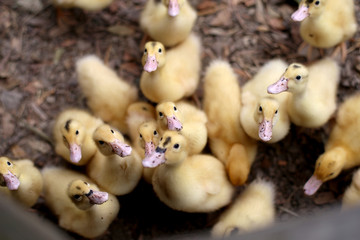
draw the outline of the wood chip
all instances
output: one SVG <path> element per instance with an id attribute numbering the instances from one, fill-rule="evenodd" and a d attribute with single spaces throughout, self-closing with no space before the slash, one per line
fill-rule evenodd
<path id="1" fill-rule="evenodd" d="M 322 193 L 317 193 L 314 199 L 314 203 L 318 205 L 330 204 L 331 203 L 335 202 L 336 200 L 333 192 L 320 192 Z"/>

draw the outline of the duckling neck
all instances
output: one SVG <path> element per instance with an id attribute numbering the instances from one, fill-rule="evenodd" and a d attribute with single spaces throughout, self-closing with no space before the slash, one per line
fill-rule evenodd
<path id="1" fill-rule="evenodd" d="M 85 201 L 83 202 L 75 203 L 74 201 L 74 203 L 77 208 L 84 211 L 89 211 L 87 210 L 93 209 L 91 208 L 95 205 L 93 203 L 92 205 L 89 201 Z"/>
<path id="2" fill-rule="evenodd" d="M 326 151 L 329 152 L 333 153 L 336 157 L 336 161 L 341 164 L 342 164 L 344 170 L 357 166 L 359 163 L 359 161 L 353 161 L 357 158 L 354 158 L 354 154 L 352 153 L 350 149 L 349 149 L 344 146 L 339 146 L 335 145 L 330 149 Z"/>

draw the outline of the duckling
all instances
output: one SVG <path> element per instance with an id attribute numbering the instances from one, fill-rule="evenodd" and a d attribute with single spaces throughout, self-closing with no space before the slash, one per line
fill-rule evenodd
<path id="1" fill-rule="evenodd" d="M 360 205 L 360 169 L 359 169 L 354 173 L 351 184 L 346 190 L 343 196 L 342 201 L 342 210 L 348 209 Z"/>
<path id="2" fill-rule="evenodd" d="M 98 187 L 87 177 L 80 173 L 62 168 L 48 167 L 42 170 L 42 174 L 44 179 L 44 194 L 45 202 L 52 212 L 57 216 L 60 227 L 86 238 L 95 238 L 103 234 L 108 228 L 111 223 L 116 217 L 119 211 L 120 207 L 118 200 L 114 195 L 99 191 Z"/>
<path id="3" fill-rule="evenodd" d="M 40 171 L 36 168 L 31 160 L 25 159 L 13 161 L 6 157 L 0 157 L 0 185 L 3 187 L 0 187 L 0 192 L 10 196 L 15 199 L 19 202 L 27 207 L 32 207 L 37 201 L 42 191 L 43 185 L 43 180 Z"/>
<path id="4" fill-rule="evenodd" d="M 354 4 L 354 0 L 337 1 L 339 0 L 302 0 L 299 5 L 299 9 L 295 12 L 291 16 L 294 21 L 301 21 L 300 30 L 300 34 L 304 41 L 310 45 L 319 48 L 330 48 L 340 44 L 343 50 L 342 60 L 346 59 L 346 46 L 344 42 L 349 39 L 355 34 L 357 27 Z"/>
<path id="5" fill-rule="evenodd" d="M 76 69 L 79 86 L 87 100 L 87 104 L 94 114 L 102 119 L 106 122 L 120 130 L 123 134 L 127 133 L 126 116 L 126 112 L 129 105 L 137 100 L 138 96 L 138 91 L 136 87 L 131 85 L 127 82 L 119 77 L 116 72 L 107 66 L 95 55 L 88 55 L 79 59 L 76 63 Z"/>
<path id="6" fill-rule="evenodd" d="M 102 9 L 105 8 L 111 4 L 113 0 L 52 0 L 52 2 L 56 7 L 67 8 L 80 8 L 84 10 L 91 11 L 97 11 Z"/>
<path id="7" fill-rule="evenodd" d="M 92 139 L 92 135 L 95 129 L 102 124 L 103 124 L 102 120 L 93 116 L 88 112 L 84 110 L 72 108 L 62 111 L 57 117 L 53 129 L 53 134 L 55 150 L 56 153 L 61 156 L 67 161 L 75 165 L 81 166 L 87 164 L 90 159 L 94 156 L 97 150 L 96 146 Z"/>
<path id="8" fill-rule="evenodd" d="M 93 134 L 93 139 L 99 151 L 87 165 L 87 172 L 90 178 L 92 179 L 100 186 L 108 192 L 117 195 L 123 195 L 131 192 L 137 185 L 141 178 L 143 170 L 141 160 L 137 153 L 132 150 L 131 146 L 125 143 L 123 135 L 117 130 L 106 124 L 105 124 L 98 127 Z"/>
<path id="9" fill-rule="evenodd" d="M 308 67 L 298 63 L 292 63 L 278 81 L 268 87 L 268 93 L 275 94 L 287 91 L 291 93 L 288 103 L 287 109 L 291 122 L 299 126 L 311 128 L 316 128 L 325 124 L 333 114 L 335 112 L 337 104 L 336 103 L 337 89 L 340 78 L 340 68 L 336 61 L 329 58 L 325 58 L 312 64 Z"/>
<path id="10" fill-rule="evenodd" d="M 209 212 L 214 211 L 230 203 L 232 196 L 234 192 L 234 188 L 227 178 L 224 165 L 217 159 L 211 155 L 199 154 L 189 156 L 189 144 L 184 136 L 176 131 L 166 131 L 160 141 L 159 145 L 151 155 L 143 160 L 144 167 L 156 167 L 152 181 L 154 190 L 161 201 L 171 208 L 181 211 L 190 212 Z"/>
<path id="11" fill-rule="evenodd" d="M 203 103 L 203 107 L 208 119 L 207 126 L 209 138 L 209 144 L 211 151 L 218 159 L 224 163 L 231 183 L 236 186 L 244 184 L 247 180 L 251 165 L 255 159 L 257 148 L 257 142 L 251 138 L 247 136 L 240 123 L 241 97 L 240 87 L 236 76 L 229 63 L 222 60 L 215 60 L 209 66 L 206 71 L 203 82 L 204 92 Z"/>
<path id="12" fill-rule="evenodd" d="M 258 229 L 263 228 L 273 223 L 275 219 L 275 205 L 274 201 L 275 193 L 274 186 L 271 182 L 267 182 L 263 180 L 256 180 L 249 185 L 224 213 L 222 213 L 218 222 L 213 227 L 211 233 L 213 237 L 228 237 L 233 230 L 238 229 L 240 233 L 257 230 Z"/>
<path id="13" fill-rule="evenodd" d="M 289 95 L 289 93 L 286 93 L 278 95 L 271 95 L 267 93 L 267 86 L 277 80 L 285 70 L 287 66 L 285 62 L 279 59 L 275 59 L 270 61 L 262 67 L 256 75 L 243 86 L 242 93 L 242 105 L 240 115 L 240 120 L 244 130 L 250 137 L 257 140 L 261 140 L 265 142 L 272 143 L 282 140 L 286 136 L 289 131 L 290 126 L 290 122 L 286 107 Z"/>
<path id="14" fill-rule="evenodd" d="M 197 17 L 197 13 L 191 6 L 187 0 L 162 0 L 161 3 L 156 3 L 155 0 L 148 0 L 140 16 L 140 25 L 144 32 L 146 32 L 150 37 L 156 41 L 162 42 L 166 47 L 174 46 L 180 43 L 185 40 L 190 33 L 192 29 Z"/>
<path id="15" fill-rule="evenodd" d="M 200 38 L 194 34 L 190 34 L 182 43 L 171 49 L 165 52 L 165 48 L 163 44 L 159 42 L 147 42 L 145 45 L 144 52 L 142 58 L 142 62 L 144 69 L 140 79 L 140 88 L 145 97 L 153 102 L 158 103 L 164 101 L 176 101 L 182 98 L 190 96 L 194 93 L 198 85 L 199 81 L 201 65 L 201 45 Z"/>
<path id="16" fill-rule="evenodd" d="M 175 104 L 174 102 L 165 102 L 159 103 L 156 107 L 156 112 L 158 125 L 161 133 L 167 130 L 178 131 L 186 138 L 189 143 L 188 145 L 189 149 L 189 154 L 196 154 L 201 152 L 204 148 L 207 142 L 207 131 L 206 126 L 207 118 L 205 113 L 191 104 L 184 101 L 182 101 Z"/>
<path id="17" fill-rule="evenodd" d="M 315 164 L 315 169 L 312 177 L 308 180 L 304 186 L 304 191 L 306 195 L 313 195 L 320 187 L 323 183 L 337 177 L 343 169 L 344 170 L 349 169 L 360 165 L 360 145 L 358 137 L 360 133 L 360 110 L 358 106 L 360 105 L 360 94 L 356 94 L 343 102 L 339 108 L 338 111 L 335 125 L 330 134 L 328 141 L 325 146 L 325 152 L 319 156 Z"/>

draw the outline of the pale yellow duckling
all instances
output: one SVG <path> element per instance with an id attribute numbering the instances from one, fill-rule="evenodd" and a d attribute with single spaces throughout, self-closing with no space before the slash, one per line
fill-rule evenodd
<path id="1" fill-rule="evenodd" d="M 36 168 L 31 160 L 26 159 L 13 161 L 6 157 L 0 157 L 0 192 L 9 196 L 15 199 L 22 204 L 28 207 L 32 207 L 37 201 L 42 191 L 43 187 L 43 180 L 40 171 Z"/>
<path id="2" fill-rule="evenodd" d="M 105 8 L 111 4 L 113 0 L 52 0 L 52 2 L 56 7 L 67 8 L 80 8 L 84 10 L 91 11 L 97 11 L 102 9 Z"/>
<path id="3" fill-rule="evenodd" d="M 89 176 L 93 180 L 106 191 L 115 195 L 123 195 L 131 192 L 137 185 L 141 178 L 143 169 L 141 162 L 141 160 L 136 151 L 132 151 L 131 145 L 126 144 L 124 138 L 120 132 L 106 124 L 105 124 L 98 127 L 93 134 L 93 139 L 99 150 L 87 166 L 87 172 Z"/>
<path id="4" fill-rule="evenodd" d="M 147 42 L 145 45 L 144 52 L 142 58 L 142 62 L 144 69 L 140 81 L 140 88 L 145 97 L 150 100 L 157 103 L 164 101 L 176 101 L 182 98 L 190 96 L 194 93 L 198 85 L 199 81 L 201 65 L 201 45 L 200 38 L 194 34 L 190 34 L 185 41 L 173 48 L 165 52 L 165 47 L 159 42 Z"/>
<path id="5" fill-rule="evenodd" d="M 234 188 L 227 178 L 224 165 L 217 159 L 210 155 L 197 154 L 189 156 L 188 151 L 189 147 L 185 137 L 176 131 L 166 131 L 160 141 L 159 145 L 151 155 L 143 160 L 144 167 L 157 167 L 154 173 L 153 180 L 153 188 L 160 200 L 170 207 L 176 210 L 188 212 L 209 212 L 214 211 L 230 203 L 232 196 L 234 192 Z"/>
<path id="6" fill-rule="evenodd" d="M 182 42 L 188 37 L 192 29 L 194 24 L 197 17 L 197 13 L 191 6 L 187 0 L 163 0 L 157 4 L 155 0 L 148 0 L 140 16 L 140 25 L 143 30 L 153 39 L 162 43 L 167 47 L 170 47 Z"/>
<path id="7" fill-rule="evenodd" d="M 360 169 L 354 173 L 351 184 L 350 185 L 346 190 L 343 196 L 342 201 L 342 210 L 352 208 L 360 205 Z"/>
<path id="8" fill-rule="evenodd" d="M 275 59 L 270 61 L 260 68 L 257 74 L 242 87 L 242 105 L 240 115 L 240 120 L 244 130 L 250 137 L 257 140 L 261 140 L 266 142 L 273 143 L 281 140 L 288 134 L 290 126 L 290 120 L 287 111 L 287 104 L 289 93 L 287 93 L 276 95 L 271 95 L 267 93 L 267 87 L 278 79 L 284 72 L 287 66 L 285 62 L 279 59 Z"/>
<path id="9" fill-rule="evenodd" d="M 325 146 L 325 152 L 321 155 L 320 155 L 315 164 L 315 169 L 313 175 L 305 184 L 304 189 L 306 195 L 313 195 L 320 187 L 323 183 L 337 177 L 341 172 L 343 170 L 349 169 L 360 165 L 360 143 L 359 139 L 360 131 L 360 95 L 357 94 L 345 100 L 339 108 L 336 119 L 336 123 L 330 134 L 329 139 Z"/>
<path id="10" fill-rule="evenodd" d="M 138 89 L 130 84 L 118 76 L 115 71 L 104 64 L 104 62 L 94 55 L 88 55 L 79 59 L 76 63 L 76 68 L 77 76 L 80 88 L 87 101 L 87 104 L 93 113 L 107 123 L 119 129 L 123 133 L 127 133 L 126 116 L 126 112 L 129 105 L 137 100 L 138 96 Z"/>
<path id="11" fill-rule="evenodd" d="M 301 21 L 300 30 L 300 34 L 304 41 L 312 46 L 319 48 L 330 48 L 342 43 L 343 55 L 343 61 L 346 56 L 346 46 L 344 42 L 352 37 L 355 33 L 357 29 L 357 24 L 355 15 L 354 0 L 302 0 L 299 5 L 299 9 L 295 12 L 291 16 L 294 21 Z"/>
<path id="12" fill-rule="evenodd" d="M 207 118 L 205 113 L 201 110 L 197 108 L 193 105 L 184 101 L 175 103 L 173 102 L 165 102 L 159 103 L 156 107 L 156 112 L 158 125 L 161 133 L 162 134 L 165 130 L 178 131 L 187 139 L 188 143 L 188 152 L 190 155 L 200 153 L 204 148 L 207 142 L 207 130 L 206 126 Z"/>
<path id="13" fill-rule="evenodd" d="M 58 222 L 61 227 L 67 230 L 78 234 L 87 238 L 95 238 L 103 234 L 108 228 L 111 223 L 116 217 L 119 211 L 120 206 L 118 200 L 114 195 L 99 191 L 98 187 L 87 177 L 80 173 L 74 171 L 61 168 L 56 168 L 46 168 L 41 171 L 44 179 L 44 193 L 45 203 L 58 218 Z"/>
<path id="14" fill-rule="evenodd" d="M 225 212 L 221 214 L 219 221 L 213 226 L 211 233 L 213 237 L 228 237 L 232 231 L 238 229 L 238 233 L 242 233 L 257 230 L 265 227 L 273 223 L 275 219 L 275 205 L 274 201 L 275 195 L 274 185 L 272 183 L 261 180 L 256 180 L 250 184 L 232 204 Z"/>
<path id="15" fill-rule="evenodd" d="M 252 164 L 255 159 L 257 148 L 257 142 L 246 135 L 240 123 L 241 97 L 240 87 L 236 76 L 229 63 L 222 60 L 214 60 L 207 69 L 204 78 L 204 88 L 203 107 L 208 119 L 207 126 L 209 141 L 209 145 L 212 152 L 218 159 L 224 163 L 229 177 L 233 185 L 241 185 L 246 182 Z"/>
<path id="16" fill-rule="evenodd" d="M 92 135 L 95 129 L 102 124 L 103 124 L 102 120 L 93 116 L 88 112 L 84 110 L 78 109 L 68 109 L 63 111 L 57 116 L 53 129 L 53 133 L 55 149 L 55 152 L 61 156 L 67 161 L 75 165 L 85 165 L 95 154 L 97 150 L 96 146 L 92 139 Z"/>
<path id="17" fill-rule="evenodd" d="M 312 64 L 308 67 L 298 63 L 292 63 L 278 81 L 268 87 L 268 92 L 274 94 L 280 93 L 286 91 L 290 92 L 291 94 L 289 98 L 287 109 L 290 119 L 293 123 L 299 126 L 313 128 L 319 127 L 325 124 L 333 114 L 335 112 L 337 105 L 337 90 L 340 77 L 340 68 L 336 61 L 329 58 L 325 58 Z"/>

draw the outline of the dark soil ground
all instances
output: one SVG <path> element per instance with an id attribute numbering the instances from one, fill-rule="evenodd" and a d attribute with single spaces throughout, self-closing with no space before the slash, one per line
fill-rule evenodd
<path id="1" fill-rule="evenodd" d="M 122 77 L 137 85 L 142 69 L 140 60 L 142 51 L 141 43 L 144 36 L 138 25 L 139 14 L 146 0 L 123 1 L 115 0 L 111 6 L 98 13 L 84 12 L 78 9 L 67 11 L 67 20 L 58 25 L 55 8 L 47 0 L 31 1 L 41 3 L 38 7 L 34 5 L 29 8 L 18 3 L 25 2 L 14 0 L 0 0 L 0 154 L 16 159 L 21 158 L 31 158 L 39 168 L 49 165 L 61 165 L 66 163 L 54 153 L 51 143 L 51 124 L 58 113 L 69 107 L 87 107 L 78 87 L 74 67 L 76 59 L 86 54 L 95 54 L 100 57 Z M 194 0 L 190 3 L 197 9 L 199 16 L 194 30 L 201 35 L 204 49 L 202 56 L 204 69 L 212 59 L 223 58 L 229 61 L 237 73 L 242 84 L 251 78 L 264 63 L 273 58 L 280 57 L 289 62 L 297 61 L 306 63 L 306 58 L 296 52 L 301 40 L 298 31 L 299 24 L 291 21 L 290 15 L 297 7 L 296 1 L 274 0 Z M 277 189 L 276 196 L 277 220 L 284 221 L 294 218 L 311 215 L 330 207 L 337 207 L 341 200 L 345 187 L 350 183 L 352 171 L 346 171 L 334 180 L 324 184 L 314 197 L 305 196 L 302 189 L 305 182 L 312 174 L 317 157 L 324 151 L 324 144 L 328 137 L 332 121 L 322 128 L 313 130 L 292 126 L 289 135 L 282 141 L 272 145 L 260 143 L 257 159 L 253 166 L 249 182 L 259 174 L 275 183 Z M 208 231 L 215 222 L 221 211 L 208 214 L 192 214 L 173 211 L 158 201 L 149 185 L 142 182 L 132 194 L 119 197 L 121 208 L 118 217 L 110 227 L 107 233 L 98 239 L 148 239 L 199 231 Z M 346 62 L 342 64 L 341 81 L 338 93 L 338 103 L 342 102 L 344 98 L 358 91 L 360 84 L 360 31 L 348 42 L 349 52 Z M 34 208 L 40 216 L 56 223 L 56 218 L 48 211 L 41 198 Z M 356 0 L 356 8 L 358 23 L 360 18 L 360 3 Z M 200 86 L 197 96 L 201 99 L 202 93 Z M 78 235 L 70 234 L 75 239 L 81 239 Z"/>

